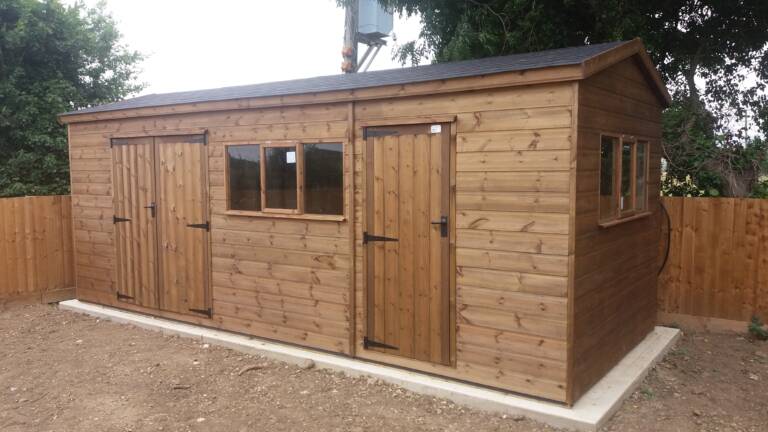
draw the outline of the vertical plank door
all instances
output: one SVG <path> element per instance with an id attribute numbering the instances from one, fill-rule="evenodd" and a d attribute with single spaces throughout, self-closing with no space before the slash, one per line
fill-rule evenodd
<path id="1" fill-rule="evenodd" d="M 366 324 L 365 348 L 438 364 L 450 364 L 450 305 L 448 216 L 449 212 L 449 162 L 450 124 L 421 124 L 367 128 L 366 133 L 366 207 L 364 244 L 366 249 Z"/>
<path id="2" fill-rule="evenodd" d="M 157 232 L 154 207 L 155 202 L 153 138 L 149 137 L 140 138 L 112 139 L 114 224 L 115 225 L 117 300 L 157 309 L 158 303 L 158 273 L 156 239 Z"/>
<path id="3" fill-rule="evenodd" d="M 160 257 L 160 308 L 169 311 L 207 315 L 211 314 L 210 308 L 208 272 L 208 226 L 205 136 L 201 135 L 156 137 L 157 184 L 158 192 L 158 246 Z"/>

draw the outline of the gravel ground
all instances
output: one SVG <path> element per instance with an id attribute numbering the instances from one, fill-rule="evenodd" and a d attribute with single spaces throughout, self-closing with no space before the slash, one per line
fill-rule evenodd
<path id="1" fill-rule="evenodd" d="M 487 413 L 458 406 L 447 401 L 418 395 L 370 378 L 350 378 L 337 373 L 293 366 L 254 356 L 63 311 L 49 306 L 14 306 L 0 312 L 0 431 L 383 431 L 553 431 L 557 430 L 527 419 Z M 604 429 L 614 431 L 764 431 L 768 430 L 768 344 L 736 335 L 687 334 L 676 349 L 648 378 Z"/>

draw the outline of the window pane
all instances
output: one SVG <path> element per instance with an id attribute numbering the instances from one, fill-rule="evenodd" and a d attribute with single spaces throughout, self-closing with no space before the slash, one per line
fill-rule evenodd
<path id="1" fill-rule="evenodd" d="M 265 149 L 265 178 L 266 208 L 285 209 L 297 209 L 297 174 L 296 147 L 269 147 Z"/>
<path id="2" fill-rule="evenodd" d="M 614 189 L 615 175 L 614 170 L 615 150 L 618 139 L 613 137 L 609 137 L 603 136 L 601 142 L 601 155 L 600 178 L 600 218 L 604 219 L 616 216 L 617 204 L 615 201 Z"/>
<path id="3" fill-rule="evenodd" d="M 236 210 L 242 210 L 261 211 L 261 205 L 260 156 L 259 145 L 238 145 L 234 146 L 227 146 L 229 193 L 229 209 Z"/>
<path id="4" fill-rule="evenodd" d="M 633 142 L 626 142 L 622 144 L 621 167 L 621 192 L 620 194 L 621 210 L 628 210 L 633 208 L 632 197 L 632 152 L 634 144 Z"/>
<path id="5" fill-rule="evenodd" d="M 304 159 L 305 185 L 304 196 L 305 200 L 304 207 L 305 213 L 337 215 L 343 215 L 343 145 L 340 143 L 322 144 L 304 144 Z"/>
<path id="6" fill-rule="evenodd" d="M 639 142 L 637 147 L 636 174 L 636 196 L 637 208 L 641 210 L 645 209 L 646 205 L 646 186 L 647 160 L 648 142 Z"/>

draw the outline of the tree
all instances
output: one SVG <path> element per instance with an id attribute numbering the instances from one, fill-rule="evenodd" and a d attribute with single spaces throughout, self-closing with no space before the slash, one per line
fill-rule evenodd
<path id="1" fill-rule="evenodd" d="M 135 83 L 138 64 L 143 56 L 121 45 L 121 37 L 112 18 L 104 12 L 104 4 L 88 9 L 81 2 L 67 8 L 57 0 L 0 0 L 0 196 L 11 196 L 68 193 L 69 185 L 66 131 L 57 121 L 57 114 L 89 106 L 118 100 L 141 89 L 142 85 Z"/>
<path id="2" fill-rule="evenodd" d="M 665 113 L 665 157 L 673 168 L 666 179 L 678 181 L 692 175 L 698 190 L 706 194 L 746 194 L 756 182 L 766 159 L 767 144 L 744 121 L 762 122 L 762 136 L 767 132 L 768 104 L 764 93 L 768 74 L 768 2 L 760 0 L 379 0 L 382 4 L 406 15 L 419 14 L 423 26 L 419 39 L 402 43 L 397 47 L 396 56 L 403 63 L 416 63 L 430 56 L 436 62 L 459 60 L 642 37 L 672 92 L 676 105 Z M 747 77 L 755 78 L 751 85 Z"/>

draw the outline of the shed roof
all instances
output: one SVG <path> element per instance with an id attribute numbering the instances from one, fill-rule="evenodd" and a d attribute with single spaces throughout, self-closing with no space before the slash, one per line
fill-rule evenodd
<path id="1" fill-rule="evenodd" d="M 582 65 L 587 62 L 623 46 L 642 44 L 636 39 L 632 41 L 612 42 L 478 59 L 359 73 L 333 75 L 258 84 L 179 92 L 145 95 L 116 102 L 86 108 L 61 114 L 61 117 L 84 114 L 195 103 L 278 96 L 287 96 L 303 94 L 353 90 L 367 88 L 479 76 L 501 73 L 562 66 Z M 643 48 L 641 52 L 647 56 Z"/>

